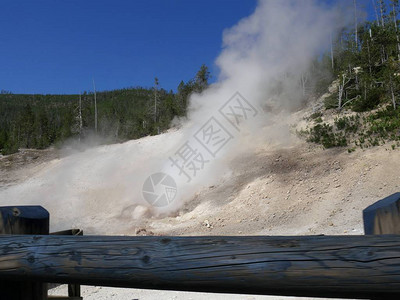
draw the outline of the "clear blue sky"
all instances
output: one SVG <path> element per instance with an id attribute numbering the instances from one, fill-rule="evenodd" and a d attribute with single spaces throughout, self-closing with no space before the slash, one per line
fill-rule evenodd
<path id="1" fill-rule="evenodd" d="M 56 0 L 38 1 L 0 0 L 0 88 L 15 93 L 74 93 L 92 89 L 92 78 L 94 78 L 98 89 L 103 90 L 133 86 L 152 86 L 156 75 L 159 79 L 161 86 L 166 89 L 175 89 L 181 80 L 190 80 L 202 64 L 207 64 L 213 72 L 213 63 L 221 48 L 222 30 L 238 22 L 241 18 L 252 13 L 256 5 L 255 1 L 232 0 L 220 1 L 198 1 L 176 0 L 172 1 L 152 0 L 127 1 L 115 0 L 110 1 Z"/>
<path id="2" fill-rule="evenodd" d="M 186 81 L 193 77 L 203 62 L 209 66 L 212 73 L 217 73 L 213 62 L 221 50 L 222 35 L 223 29 L 230 27 L 253 12 L 256 6 L 256 0 L 147 0 L 106 0 L 43 0 L 0 0 L 0 88 L 15 93 L 75 93 L 92 89 L 92 78 L 94 78 L 98 90 L 107 90 L 132 86 L 152 86 L 156 75 L 159 79 L 162 88 L 175 90 L 181 80 Z"/>

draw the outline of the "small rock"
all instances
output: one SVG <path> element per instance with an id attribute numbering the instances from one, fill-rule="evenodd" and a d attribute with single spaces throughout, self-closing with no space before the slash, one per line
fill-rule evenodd
<path id="1" fill-rule="evenodd" d="M 208 228 L 213 228 L 209 221 L 207 220 L 206 219 L 203 223 L 205 227 L 206 226 Z"/>

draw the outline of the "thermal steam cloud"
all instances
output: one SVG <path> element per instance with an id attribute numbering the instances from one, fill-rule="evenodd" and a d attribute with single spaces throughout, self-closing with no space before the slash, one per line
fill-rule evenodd
<path id="1" fill-rule="evenodd" d="M 237 91 L 261 113 L 255 118 L 249 118 L 243 121 L 240 132 L 235 131 L 226 123 L 222 124 L 232 132 L 234 139 L 214 158 L 209 158 L 211 162 L 198 171 L 195 178 L 190 182 L 177 171 L 176 167 L 166 163 L 163 169 L 164 173 L 173 173 L 178 184 L 179 194 L 178 199 L 168 208 L 177 209 L 199 189 L 216 183 L 229 172 L 229 161 L 247 151 L 252 151 L 260 144 L 271 142 L 290 142 L 290 133 L 284 119 L 294 108 L 298 108 L 305 99 L 299 82 L 302 75 L 306 74 L 312 60 L 330 46 L 330 37 L 339 27 L 337 11 L 314 1 L 260 1 L 254 13 L 223 33 L 223 50 L 215 62 L 220 70 L 218 81 L 202 94 L 195 94 L 190 98 L 189 120 L 182 129 L 182 138 L 177 144 L 176 150 L 187 141 L 191 141 L 198 130 L 212 115 L 221 120 L 219 110 Z"/>

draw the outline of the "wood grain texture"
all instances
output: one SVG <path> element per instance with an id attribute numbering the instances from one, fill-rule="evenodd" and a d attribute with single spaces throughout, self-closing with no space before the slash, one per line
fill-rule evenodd
<path id="1" fill-rule="evenodd" d="M 68 299 L 78 299 L 82 300 L 83 299 L 81 296 L 81 288 L 79 284 L 68 284 Z M 83 235 L 83 230 L 79 229 L 68 229 L 70 230 L 66 230 L 55 232 L 49 233 L 52 235 L 70 235 L 74 236 L 79 235 Z"/>
<path id="2" fill-rule="evenodd" d="M 400 236 L 394 235 L 388 236 L 312 236 L 290 237 L 136 237 L 98 236 L 0 236 L 0 279 L 31 279 L 51 282 L 158 289 L 235 293 L 287 295 L 328 296 L 356 298 L 379 296 L 391 296 L 400 294 Z"/>
<path id="3" fill-rule="evenodd" d="M 49 214 L 47 210 L 40 206 L 5 206 L 0 208 L 0 234 L 49 234 Z"/>
<path id="4" fill-rule="evenodd" d="M 11 234 L 15 235 L 30 234 L 49 234 L 49 214 L 47 210 L 40 206 L 7 206 L 5 207 L 0 207 L 0 234 Z M 15 300 L 42 300 L 47 299 L 47 285 L 46 283 L 29 280 L 22 281 L 16 280 L 10 280 L 6 277 L 0 280 L 0 299 Z"/>

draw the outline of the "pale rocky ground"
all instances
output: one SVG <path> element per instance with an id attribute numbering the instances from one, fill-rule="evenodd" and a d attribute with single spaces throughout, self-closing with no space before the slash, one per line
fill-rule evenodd
<path id="1" fill-rule="evenodd" d="M 218 294 L 186 292 L 170 291 L 162 291 L 138 289 L 109 288 L 103 287 L 99 287 L 83 286 L 81 289 L 81 296 L 86 300 L 117 300 L 121 299 L 126 300 L 179 300 L 207 300 L 205 299 L 225 300 L 229 299 L 236 300 L 276 300 L 280 299 L 291 300 L 302 300 L 311 299 L 313 298 L 293 297 L 265 296 L 251 295 Z M 67 286 L 61 286 L 51 290 L 51 295 L 67 295 Z"/>
<path id="2" fill-rule="evenodd" d="M 76 220 L 72 221 L 69 227 L 78 226 L 89 233 L 143 235 L 310 235 L 321 234 L 332 235 L 363 234 L 362 210 L 374 202 L 400 190 L 400 149 L 392 150 L 389 144 L 348 153 L 346 148 L 324 150 L 320 146 L 308 144 L 296 138 L 294 143 L 284 147 L 267 145 L 258 147 L 255 152 L 234 159 L 230 164 L 231 173 L 215 184 L 199 190 L 194 197 L 174 213 L 166 216 L 152 216 L 139 206 L 127 207 L 117 213 L 107 211 L 107 206 L 103 206 L 103 212 L 93 210 L 95 217 L 89 216 L 80 223 Z M 0 158 L 0 205 L 16 204 L 32 191 L 52 185 L 50 179 L 66 160 L 77 160 L 85 169 L 85 162 L 79 160 L 79 153 L 63 157 L 58 151 L 52 149 L 43 151 L 25 150 L 17 154 Z M 84 299 L 282 299 L 283 297 L 214 294 L 110 288 L 82 286 Z M 94 152 L 112 156 L 114 150 L 142 143 L 142 147 L 164 137 L 157 136 L 113 146 L 101 146 Z M 312 106 L 294 115 L 294 126 L 292 131 L 306 125 L 303 116 L 311 113 Z M 104 190 L 95 191 L 83 190 L 93 198 L 100 197 Z M 51 291 L 52 294 L 66 293 L 64 285 Z M 75 188 L 85 189 L 80 185 L 70 185 Z M 51 208 L 51 213 L 57 215 L 55 208 Z M 52 204 L 45 199 L 43 205 Z M 89 161 L 86 167 L 89 168 L 93 161 Z M 111 195 L 106 193 L 105 198 Z"/>

